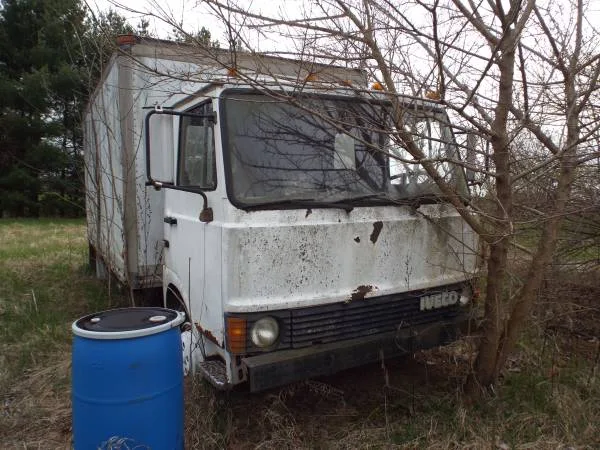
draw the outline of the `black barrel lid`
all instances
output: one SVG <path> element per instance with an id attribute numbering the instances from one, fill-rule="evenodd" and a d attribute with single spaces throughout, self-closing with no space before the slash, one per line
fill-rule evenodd
<path id="1" fill-rule="evenodd" d="M 154 307 L 134 307 L 109 310 L 85 316 L 74 322 L 72 328 L 75 335 L 96 339 L 118 339 L 138 337 L 158 333 L 177 326 L 183 322 L 184 314 L 170 309 Z"/>

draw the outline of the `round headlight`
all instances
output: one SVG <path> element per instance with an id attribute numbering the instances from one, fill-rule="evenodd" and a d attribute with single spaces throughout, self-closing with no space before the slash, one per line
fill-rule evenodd
<path id="1" fill-rule="evenodd" d="M 272 317 L 264 317 L 255 322 L 251 330 L 251 339 L 254 345 L 261 348 L 265 348 L 274 344 L 277 340 L 279 336 L 279 326 L 277 320 Z"/>

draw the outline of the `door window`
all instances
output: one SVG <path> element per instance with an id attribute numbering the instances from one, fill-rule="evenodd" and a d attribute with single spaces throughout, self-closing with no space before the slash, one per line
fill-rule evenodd
<path id="1" fill-rule="evenodd" d="M 213 123 L 209 118 L 182 116 L 180 124 L 180 132 L 178 182 L 179 186 L 206 189 L 216 189 L 216 170 Z M 210 115 L 213 111 L 211 102 L 205 102 L 187 113 L 201 115 Z"/>

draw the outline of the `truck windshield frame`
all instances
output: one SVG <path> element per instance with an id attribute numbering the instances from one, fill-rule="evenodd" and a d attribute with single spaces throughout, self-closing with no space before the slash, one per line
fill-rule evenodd
<path id="1" fill-rule="evenodd" d="M 314 207 L 345 208 L 394 204 L 435 203 L 444 201 L 438 188 L 402 146 L 393 142 L 394 133 L 391 125 L 389 103 L 342 95 L 302 94 L 295 96 L 292 103 L 249 89 L 232 88 L 222 91 L 219 101 L 220 121 L 227 193 L 232 204 L 241 209 L 294 209 Z M 457 185 L 459 192 L 466 194 L 468 190 L 463 167 L 449 162 L 459 158 L 456 142 L 445 112 L 439 108 L 421 103 L 418 107 L 407 105 L 406 130 L 411 132 L 427 158 L 432 158 L 447 182 Z"/>

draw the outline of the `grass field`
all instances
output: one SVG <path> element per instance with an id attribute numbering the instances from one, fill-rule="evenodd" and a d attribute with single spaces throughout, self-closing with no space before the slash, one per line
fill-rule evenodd
<path id="1" fill-rule="evenodd" d="M 546 285 L 546 294 L 536 312 L 536 319 L 514 355 L 494 397 L 470 405 L 461 397 L 460 386 L 469 370 L 472 352 L 467 339 L 447 348 L 417 354 L 412 357 L 348 371 L 334 377 L 308 381 L 255 395 L 242 392 L 216 393 L 198 379 L 186 379 L 186 448 L 276 448 L 452 448 L 499 449 L 600 448 L 600 376 L 597 358 L 599 290 L 597 285 L 578 287 L 578 295 L 587 301 L 579 303 L 566 283 Z M 109 296 L 104 285 L 88 273 L 85 228 L 83 221 L 52 220 L 0 221 L 0 448 L 38 449 L 70 448 L 71 431 L 70 404 L 70 322 L 82 315 L 126 303 L 117 293 Z"/>

